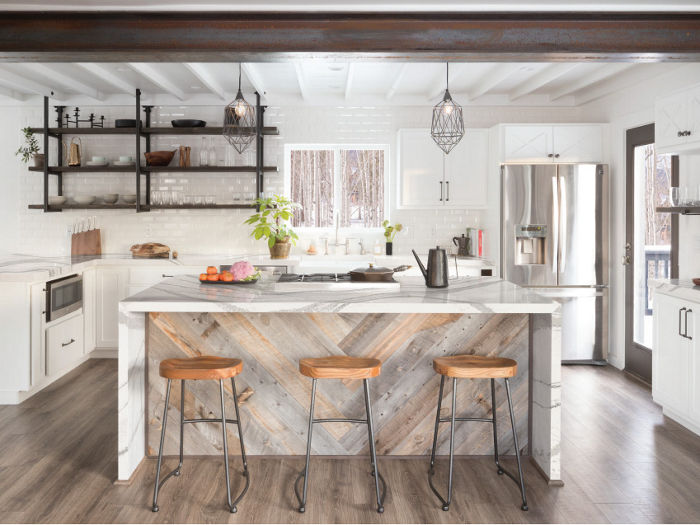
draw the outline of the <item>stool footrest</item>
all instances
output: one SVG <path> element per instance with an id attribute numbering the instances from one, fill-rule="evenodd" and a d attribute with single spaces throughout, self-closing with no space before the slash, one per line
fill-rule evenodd
<path id="1" fill-rule="evenodd" d="M 455 418 L 455 422 L 482 422 L 493 423 L 493 419 L 489 418 L 472 418 L 461 417 Z M 440 418 L 440 423 L 449 422 L 453 421 L 450 416 L 445 418 Z"/>
<path id="2" fill-rule="evenodd" d="M 342 418 L 327 418 L 323 419 L 313 419 L 312 421 L 314 424 L 319 423 L 335 423 L 342 422 L 351 423 L 368 424 L 368 421 L 364 419 Z"/>
<path id="3" fill-rule="evenodd" d="M 222 421 L 221 418 L 201 418 L 197 419 L 186 419 L 181 422 L 184 423 L 214 423 L 221 424 Z M 231 424 L 236 424 L 239 422 L 234 419 L 226 419 L 226 423 Z"/>

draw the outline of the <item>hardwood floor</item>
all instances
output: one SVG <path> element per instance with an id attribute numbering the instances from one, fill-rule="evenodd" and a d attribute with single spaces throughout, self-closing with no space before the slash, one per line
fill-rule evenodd
<path id="1" fill-rule="evenodd" d="M 495 474 L 491 458 L 467 457 L 455 460 L 455 492 L 451 511 L 443 513 L 427 485 L 426 459 L 379 459 L 389 488 L 383 516 L 377 514 L 372 503 L 373 491 L 366 460 L 313 458 L 307 513 L 296 513 L 292 482 L 303 465 L 303 458 L 250 458 L 251 488 L 234 516 L 226 511 L 222 459 L 186 459 L 182 477 L 169 480 L 159 498 L 160 513 L 150 512 L 155 461 L 147 460 L 131 485 L 116 485 L 116 393 L 117 369 L 115 360 L 91 360 L 21 405 L 0 407 L 0 522 L 191 522 L 270 523 L 359 522 L 363 523 L 522 522 L 700 522 L 700 438 L 664 417 L 651 399 L 649 388 L 613 368 L 564 367 L 563 438 L 564 487 L 549 487 L 527 460 L 525 466 L 530 512 L 520 512 L 517 485 Z M 233 488 L 243 479 L 234 473 Z M 174 468 L 174 460 L 168 460 L 163 468 Z"/>

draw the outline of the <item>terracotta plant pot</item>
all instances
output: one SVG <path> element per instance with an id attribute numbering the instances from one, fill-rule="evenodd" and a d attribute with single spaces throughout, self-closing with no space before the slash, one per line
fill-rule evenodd
<path id="1" fill-rule="evenodd" d="M 270 252 L 270 257 L 273 259 L 284 259 L 288 257 L 290 252 L 291 244 L 288 237 L 283 241 L 277 240 L 273 246 L 269 248 Z"/>
<path id="2" fill-rule="evenodd" d="M 33 166 L 36 168 L 44 168 L 45 156 L 44 154 L 35 154 L 32 156 L 33 160 Z"/>

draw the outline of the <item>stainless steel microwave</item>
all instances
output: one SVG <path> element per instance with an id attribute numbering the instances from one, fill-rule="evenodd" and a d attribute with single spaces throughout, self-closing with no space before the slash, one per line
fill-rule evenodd
<path id="1" fill-rule="evenodd" d="M 46 285 L 46 321 L 50 322 L 82 308 L 83 298 L 83 280 L 81 275 L 74 275 L 47 282 Z"/>

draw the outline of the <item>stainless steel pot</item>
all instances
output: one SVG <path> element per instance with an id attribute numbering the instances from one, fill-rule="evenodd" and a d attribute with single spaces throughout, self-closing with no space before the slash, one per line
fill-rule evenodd
<path id="1" fill-rule="evenodd" d="M 367 282 L 392 282 L 394 273 L 408 270 L 412 267 L 408 265 L 403 265 L 392 269 L 383 267 L 375 267 L 371 262 L 367 268 L 358 268 L 349 272 L 352 281 Z"/>

